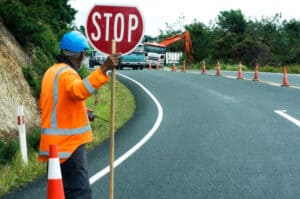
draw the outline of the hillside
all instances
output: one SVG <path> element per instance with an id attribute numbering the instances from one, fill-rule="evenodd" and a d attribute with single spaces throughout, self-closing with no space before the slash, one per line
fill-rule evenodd
<path id="1" fill-rule="evenodd" d="M 0 139 L 5 140 L 17 136 L 18 129 L 17 122 L 17 105 L 23 105 L 24 109 L 26 128 L 30 128 L 38 126 L 40 122 L 39 119 L 39 115 L 37 103 L 35 99 L 32 95 L 32 93 L 28 84 L 26 81 L 22 72 L 22 67 L 30 66 L 31 62 L 29 57 L 26 53 L 6 28 L 3 23 L 2 19 L 0 17 L 0 97 L 0 118 L 1 116 L 0 125 Z"/>

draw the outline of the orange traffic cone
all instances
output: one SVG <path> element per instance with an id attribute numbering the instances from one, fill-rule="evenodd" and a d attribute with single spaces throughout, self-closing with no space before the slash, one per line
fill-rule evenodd
<path id="1" fill-rule="evenodd" d="M 182 72 L 186 72 L 186 61 L 185 60 L 183 61 Z"/>
<path id="2" fill-rule="evenodd" d="M 283 73 L 283 82 L 281 86 L 289 86 L 288 81 L 286 69 L 286 66 L 284 66 Z"/>
<path id="3" fill-rule="evenodd" d="M 173 63 L 172 67 L 172 71 L 176 71 L 176 67 L 174 63 Z"/>
<path id="4" fill-rule="evenodd" d="M 220 66 L 219 60 L 217 64 L 216 74 L 214 75 L 219 76 L 221 75 Z"/>
<path id="5" fill-rule="evenodd" d="M 206 69 L 205 60 L 203 60 L 202 73 L 202 74 L 206 74 Z"/>
<path id="6" fill-rule="evenodd" d="M 237 79 L 243 79 L 242 68 L 241 61 L 239 64 L 238 74 Z"/>
<path id="7" fill-rule="evenodd" d="M 254 75 L 253 81 L 259 81 L 258 76 L 259 76 L 258 73 L 258 64 L 256 64 Z"/>
<path id="8" fill-rule="evenodd" d="M 157 60 L 156 66 L 156 70 L 160 69 L 159 68 L 159 60 Z"/>
<path id="9" fill-rule="evenodd" d="M 65 199 L 63 186 L 62 179 L 61 171 L 60 166 L 56 145 L 50 145 L 49 155 L 48 166 L 48 186 L 47 199 Z"/>

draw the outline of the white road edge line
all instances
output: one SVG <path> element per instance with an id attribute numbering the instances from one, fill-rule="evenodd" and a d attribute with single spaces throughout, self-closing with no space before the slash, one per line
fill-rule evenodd
<path id="1" fill-rule="evenodd" d="M 150 130 L 141 140 L 125 153 L 117 159 L 114 162 L 114 168 L 118 166 L 129 157 L 134 153 L 141 147 L 154 135 L 156 131 L 159 127 L 162 121 L 163 115 L 163 110 L 159 102 L 151 92 L 140 83 L 133 79 L 129 77 L 119 73 L 116 74 L 119 75 L 133 82 L 143 89 L 150 97 L 154 102 L 155 103 L 158 110 L 158 113 L 156 121 L 153 126 Z M 109 165 L 89 178 L 89 181 L 91 185 L 100 179 L 104 176 L 109 173 Z"/>
<path id="2" fill-rule="evenodd" d="M 300 121 L 295 118 L 291 116 L 286 113 L 285 114 L 286 110 L 274 110 L 274 112 L 283 117 L 291 122 L 295 124 L 299 127 L 300 127 Z"/>

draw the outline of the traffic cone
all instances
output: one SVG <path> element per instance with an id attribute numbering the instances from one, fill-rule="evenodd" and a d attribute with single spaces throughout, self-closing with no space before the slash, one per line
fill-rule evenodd
<path id="1" fill-rule="evenodd" d="M 219 60 L 217 64 L 216 74 L 214 75 L 219 76 L 221 75 L 220 66 Z"/>
<path id="2" fill-rule="evenodd" d="M 242 68 L 241 61 L 239 64 L 238 74 L 237 79 L 243 79 Z"/>
<path id="3" fill-rule="evenodd" d="M 253 81 L 259 81 L 258 76 L 259 76 L 258 71 L 258 64 L 256 64 L 254 75 Z"/>
<path id="4" fill-rule="evenodd" d="M 174 71 L 176 71 L 176 67 L 174 63 L 173 63 L 172 67 L 172 71 L 176 72 Z"/>
<path id="5" fill-rule="evenodd" d="M 50 145 L 49 153 L 48 168 L 48 184 L 47 199 L 65 199 L 63 186 L 62 179 L 61 170 L 59 161 L 58 154 L 56 147 L 56 145 Z"/>
<path id="6" fill-rule="evenodd" d="M 186 72 L 186 61 L 185 60 L 183 61 L 182 72 Z"/>
<path id="7" fill-rule="evenodd" d="M 202 74 L 206 74 L 206 69 L 205 60 L 203 60 L 202 73 Z"/>
<path id="8" fill-rule="evenodd" d="M 151 70 L 152 69 L 151 64 L 151 62 L 149 62 L 148 69 Z"/>
<path id="9" fill-rule="evenodd" d="M 284 66 L 283 73 L 283 82 L 281 86 L 289 86 L 288 81 L 286 69 L 286 66 Z"/>

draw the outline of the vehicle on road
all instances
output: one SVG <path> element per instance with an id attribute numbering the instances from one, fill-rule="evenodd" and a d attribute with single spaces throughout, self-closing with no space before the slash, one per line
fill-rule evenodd
<path id="1" fill-rule="evenodd" d="M 130 53 L 121 57 L 120 60 L 119 64 L 117 68 L 122 70 L 124 67 L 128 67 L 133 69 L 134 70 L 140 69 L 141 71 L 146 65 L 145 52 L 144 48 L 144 44 L 141 43 Z"/>
<path id="2" fill-rule="evenodd" d="M 97 51 L 94 50 L 92 51 L 91 52 L 89 60 L 89 66 L 90 68 L 94 68 L 95 65 L 102 65 L 105 60 L 106 60 L 107 56 Z"/>
<path id="3" fill-rule="evenodd" d="M 187 56 L 190 61 L 194 60 L 193 59 L 192 52 L 192 42 L 190 38 L 190 34 L 188 30 L 186 30 L 181 34 L 177 34 L 169 37 L 160 42 L 160 44 L 166 46 L 166 47 L 180 40 L 183 40 L 184 42 L 184 49 Z"/>
<path id="4" fill-rule="evenodd" d="M 180 40 L 184 40 L 184 50 L 190 61 L 192 61 L 193 57 L 192 56 L 192 43 L 190 37 L 189 31 L 187 30 L 181 34 L 177 34 L 169 37 L 158 43 L 152 42 L 147 42 L 144 44 L 145 48 L 145 52 L 147 65 L 151 65 L 151 67 L 156 66 L 159 62 L 160 68 L 161 66 L 162 68 L 166 61 L 166 47 Z"/>
<path id="5" fill-rule="evenodd" d="M 155 67 L 158 63 L 161 69 L 164 65 L 166 53 L 166 46 L 158 43 L 152 42 L 147 42 L 144 44 L 145 50 L 146 62 L 147 66 Z"/>

